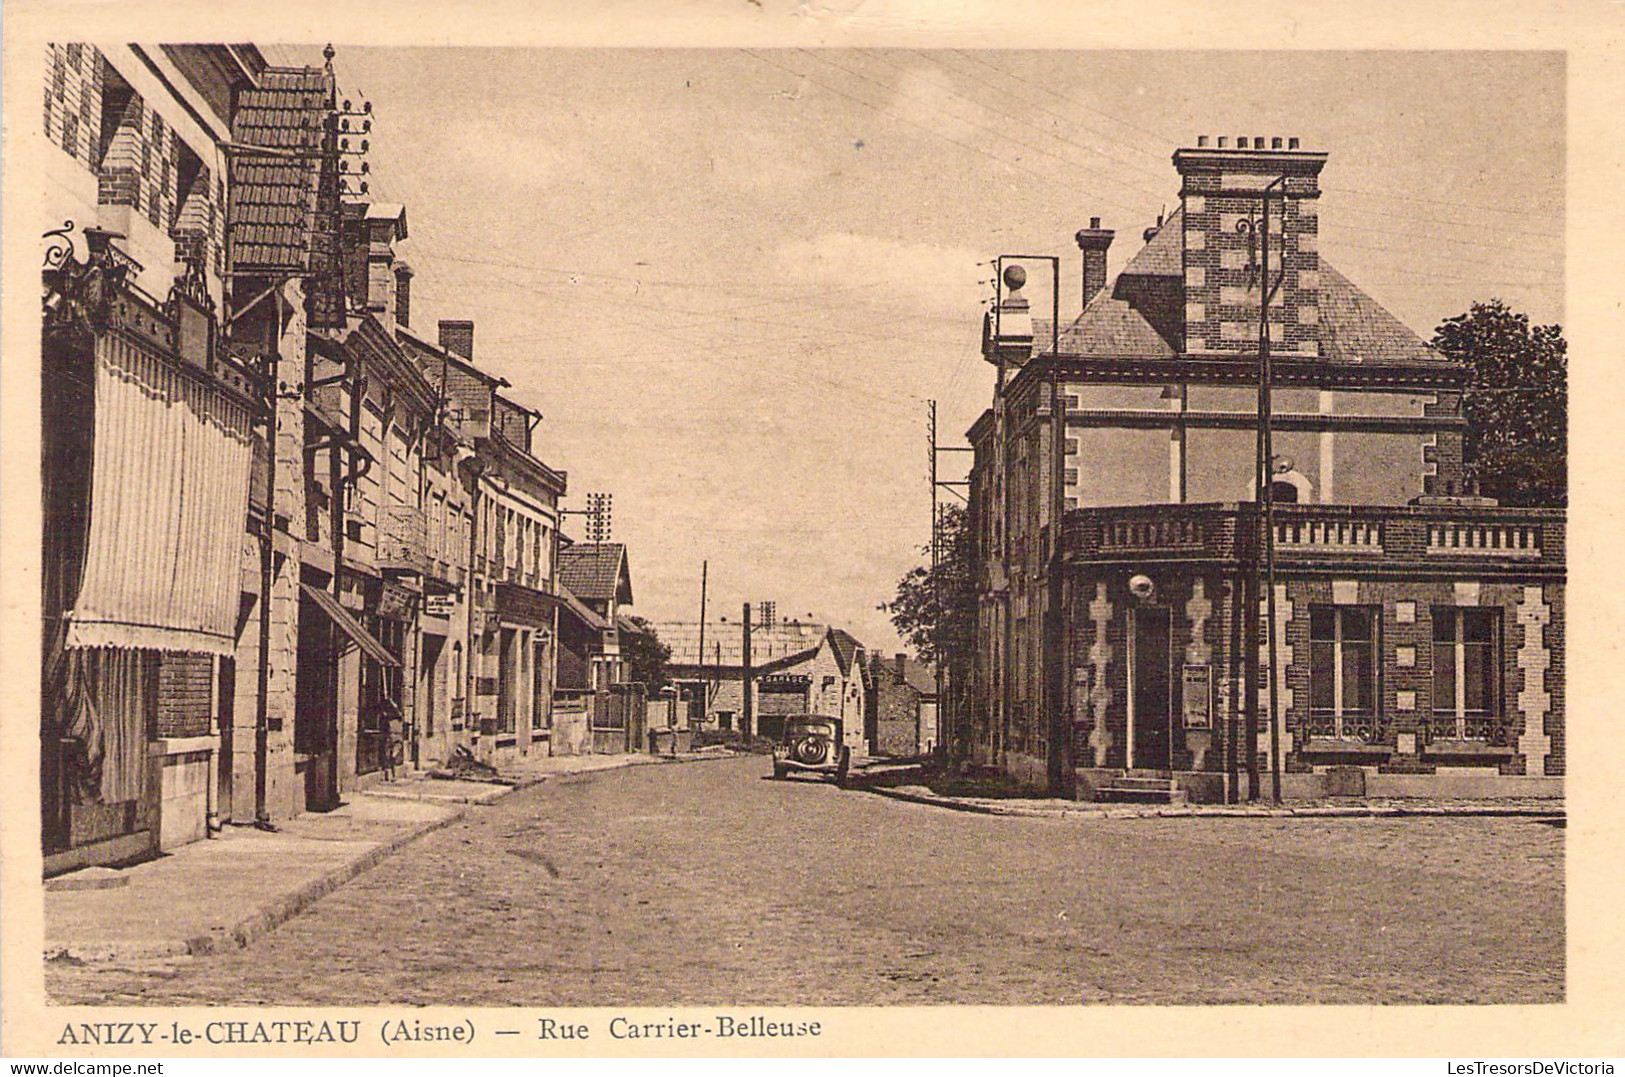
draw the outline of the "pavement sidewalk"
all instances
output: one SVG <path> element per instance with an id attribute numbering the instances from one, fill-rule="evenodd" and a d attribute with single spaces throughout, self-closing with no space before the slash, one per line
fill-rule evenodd
<path id="1" fill-rule="evenodd" d="M 48 880 L 45 896 L 45 959 L 85 964 L 111 964 L 206 954 L 246 946 L 413 840 L 461 817 L 473 805 L 489 804 L 521 788 L 557 776 L 673 761 L 674 756 L 588 756 L 533 759 L 508 768 L 501 782 L 432 779 L 419 771 L 351 795 L 343 806 L 327 813 L 307 813 L 280 824 L 274 833 L 229 825 L 217 838 L 190 843 L 156 859 L 120 870 L 90 869 Z M 711 758 L 715 753 L 690 753 L 676 761 Z M 85 889 L 56 889 L 50 884 L 80 886 Z"/>
<path id="2" fill-rule="evenodd" d="M 202 954 L 244 946 L 411 841 L 462 816 L 462 809 L 357 794 L 341 807 L 325 814 L 307 813 L 281 824 L 276 832 L 229 826 L 217 838 L 189 843 L 164 856 L 115 872 L 90 868 L 101 880 L 121 884 L 103 889 L 45 891 L 45 959 L 83 963 L 110 963 Z"/>
<path id="3" fill-rule="evenodd" d="M 1435 817 L 1497 816 L 1560 819 L 1566 815 L 1562 800 L 1414 800 L 1308 801 L 1280 806 L 1264 804 L 1186 804 L 1182 805 L 1134 804 L 1106 804 L 1035 798 L 987 798 L 952 796 L 938 793 L 922 785 L 853 784 L 855 788 L 889 798 L 965 812 L 1003 816 L 1091 820 L 1104 819 L 1190 817 L 1218 818 Z"/>

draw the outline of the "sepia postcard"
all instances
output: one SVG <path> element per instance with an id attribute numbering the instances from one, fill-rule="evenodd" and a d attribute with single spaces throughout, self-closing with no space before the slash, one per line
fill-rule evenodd
<path id="1" fill-rule="evenodd" d="M 10 4 L 5 37 L 4 684 L 4 1052 L 22 1058 L 994 1055 L 1618 1058 L 1621 798 L 1606 761 L 1620 751 L 1617 457 L 1622 213 L 1618 5 L 977 4 L 716 0 L 670 5 L 78 5 Z"/>

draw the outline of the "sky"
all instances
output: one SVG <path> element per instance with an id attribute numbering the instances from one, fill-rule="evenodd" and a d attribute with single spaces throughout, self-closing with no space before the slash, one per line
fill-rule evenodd
<path id="1" fill-rule="evenodd" d="M 536 454 L 570 476 L 566 507 L 582 509 L 588 491 L 614 494 L 613 538 L 629 545 L 636 611 L 655 620 L 697 620 L 702 563 L 708 563 L 708 616 L 736 618 L 746 600 L 846 627 L 870 647 L 898 649 L 884 603 L 930 537 L 926 401 L 938 401 L 940 441 L 955 445 L 991 398 L 993 370 L 979 358 L 980 319 L 999 253 L 1060 254 L 1063 318 L 1077 315 L 1080 266 L 1073 233 L 1095 215 L 1118 233 L 1109 258 L 1113 274 L 1139 249 L 1142 231 L 1179 204 L 1171 153 L 1202 135 L 1294 136 L 1331 156 L 1322 175 L 1321 253 L 1422 336 L 1475 301 L 1498 297 L 1540 322 L 1562 322 L 1565 76 L 1562 54 L 1523 52 L 1239 52 L 351 48 L 339 43 L 336 67 L 342 92 L 372 102 L 371 197 L 406 204 L 411 237 L 400 248 L 414 268 L 412 326 L 430 337 L 439 318 L 472 318 L 477 364 L 512 381 L 512 397 L 541 411 Z M 269 46 L 272 62 L 321 62 L 312 48 Z M 1045 315 L 1050 287 L 1034 270 L 1034 314 Z M 944 458 L 945 473 L 964 468 L 964 453 Z"/>

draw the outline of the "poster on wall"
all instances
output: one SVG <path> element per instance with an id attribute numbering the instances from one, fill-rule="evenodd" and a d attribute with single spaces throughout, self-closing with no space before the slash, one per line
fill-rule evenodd
<path id="1" fill-rule="evenodd" d="M 1212 689 L 1211 666 L 1206 664 L 1188 664 L 1183 666 L 1182 691 L 1183 726 L 1186 730 L 1211 728 L 1211 705 Z"/>

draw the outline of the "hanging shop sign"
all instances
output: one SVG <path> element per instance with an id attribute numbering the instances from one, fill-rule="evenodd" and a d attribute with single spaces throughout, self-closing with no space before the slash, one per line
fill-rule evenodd
<path id="1" fill-rule="evenodd" d="M 375 613 L 378 617 L 399 620 L 408 620 L 413 616 L 415 595 L 410 591 L 387 581 L 382 581 L 380 585 Z"/>

